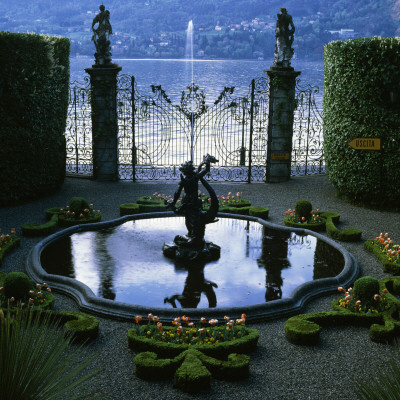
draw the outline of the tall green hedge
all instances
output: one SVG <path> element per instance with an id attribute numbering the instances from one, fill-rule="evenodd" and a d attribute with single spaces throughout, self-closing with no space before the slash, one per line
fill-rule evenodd
<path id="1" fill-rule="evenodd" d="M 0 182 L 0 206 L 12 204 L 52 192 L 59 188 L 63 181 L 65 173 L 65 140 L 64 136 L 68 106 L 69 74 L 69 58 L 70 44 L 69 39 L 42 35 L 0 32 Z"/>
<path id="2" fill-rule="evenodd" d="M 325 69 L 324 106 L 324 148 L 328 177 L 340 194 L 352 201 L 367 203 L 374 205 L 390 205 L 399 206 L 398 201 L 400 195 L 400 38 L 385 38 L 375 37 L 333 42 L 326 45 L 324 49 Z M 347 143 L 356 138 L 381 138 L 381 150 L 355 150 Z"/>

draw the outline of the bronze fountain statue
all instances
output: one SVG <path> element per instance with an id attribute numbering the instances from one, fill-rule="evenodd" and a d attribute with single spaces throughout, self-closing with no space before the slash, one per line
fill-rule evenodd
<path id="1" fill-rule="evenodd" d="M 164 244 L 163 248 L 163 252 L 165 256 L 172 258 L 191 261 L 201 261 L 206 262 L 218 259 L 220 256 L 220 247 L 204 240 L 205 230 L 205 226 L 210 223 L 217 221 L 216 217 L 219 207 L 219 202 L 215 192 L 204 178 L 206 174 L 210 171 L 210 164 L 218 162 L 216 158 L 208 154 L 203 157 L 203 161 L 196 170 L 192 161 L 188 161 L 182 164 L 180 168 L 181 174 L 181 179 L 172 201 L 166 201 L 167 206 L 177 214 L 185 217 L 185 222 L 188 232 L 185 236 L 177 235 L 174 240 L 174 243 Z M 211 199 L 211 204 L 209 210 L 203 210 L 202 205 L 202 201 L 198 191 L 200 181 L 208 192 Z M 184 194 L 181 205 L 177 209 L 176 204 L 183 190 Z"/>

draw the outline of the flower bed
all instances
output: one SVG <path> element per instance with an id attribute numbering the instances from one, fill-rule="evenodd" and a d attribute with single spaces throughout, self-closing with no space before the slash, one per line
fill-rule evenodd
<path id="1" fill-rule="evenodd" d="M 46 210 L 46 218 L 48 222 L 44 224 L 34 223 L 29 223 L 25 224 L 21 227 L 23 236 L 38 236 L 47 235 L 54 231 L 58 225 L 67 227 L 79 224 L 101 222 L 101 215 L 100 210 L 94 210 L 93 204 L 89 204 L 87 200 L 81 197 L 75 197 L 70 200 L 69 205 L 64 208 L 54 207 Z"/>
<path id="2" fill-rule="evenodd" d="M 71 199 L 68 206 L 64 209 L 60 209 L 58 221 L 61 226 L 69 227 L 77 224 L 92 223 L 99 222 L 101 219 L 101 215 L 100 210 L 94 210 L 93 205 L 88 203 L 86 199 L 77 197 Z"/>
<path id="3" fill-rule="evenodd" d="M 173 320 L 171 326 L 163 326 L 157 317 L 149 313 L 147 324 L 140 324 L 143 318 L 139 316 L 135 317 L 136 327 L 128 330 L 128 344 L 134 350 L 141 353 L 135 357 L 136 375 L 143 379 L 156 380 L 174 377 L 174 386 L 186 392 L 195 393 L 209 388 L 211 377 L 222 379 L 234 380 L 246 378 L 248 374 L 250 358 L 244 354 L 256 349 L 259 334 L 257 330 L 246 328 L 245 323 L 245 314 L 235 322 L 226 317 L 226 326 L 216 326 L 218 321 L 213 319 L 208 322 L 204 317 L 200 321 L 201 328 L 196 328 L 194 322 L 189 322 L 189 318 L 185 316 Z M 222 359 L 227 357 L 227 361 Z"/>
<path id="4" fill-rule="evenodd" d="M 206 321 L 203 317 L 200 321 L 201 327 L 197 329 L 194 324 L 190 322 L 188 317 L 177 318 L 172 322 L 173 326 L 163 326 L 158 320 L 156 316 L 149 314 L 148 323 L 140 325 L 141 317 L 136 317 L 137 322 L 136 327 L 128 330 L 128 342 L 130 347 L 136 351 L 152 351 L 163 357 L 174 357 L 189 348 L 194 348 L 206 354 L 218 357 L 225 357 L 232 352 L 241 353 L 247 353 L 256 349 L 258 338 L 258 331 L 244 326 L 244 318 L 237 320 L 236 323 L 227 318 L 227 326 L 216 326 L 217 320 Z M 181 321 L 187 325 L 182 326 Z"/>
<path id="5" fill-rule="evenodd" d="M 377 283 L 379 293 L 375 293 L 370 297 L 371 291 L 365 299 L 362 294 L 368 292 L 372 282 L 376 290 L 376 284 L 373 277 L 363 277 L 356 281 L 355 285 L 360 284 L 359 294 L 354 292 L 352 288 L 346 289 L 340 287 L 337 289 L 345 295 L 332 302 L 333 311 L 302 314 L 292 317 L 285 322 L 285 333 L 288 339 L 295 344 L 308 345 L 313 345 L 317 343 L 323 326 L 351 324 L 370 327 L 370 336 L 373 341 L 385 343 L 394 339 L 395 336 L 400 334 L 400 322 L 398 318 L 398 309 L 400 306 L 400 302 L 392 293 L 400 293 L 400 278 L 386 278 Z"/>
<path id="6" fill-rule="evenodd" d="M 296 207 L 285 212 L 284 224 L 287 226 L 299 228 L 305 228 L 314 231 L 325 231 L 334 239 L 342 241 L 357 241 L 361 240 L 362 231 L 355 228 L 346 228 L 343 232 L 336 228 L 335 224 L 339 222 L 340 214 L 328 211 L 320 211 L 319 209 L 313 210 L 310 202 L 303 200 L 296 202 Z"/>
<path id="7" fill-rule="evenodd" d="M 14 273 L 7 274 L 0 274 L 0 308 L 8 308 L 12 309 L 17 308 L 29 308 L 39 310 L 45 310 L 50 309 L 54 306 L 55 298 L 51 292 L 51 289 L 47 283 L 39 284 L 34 284 L 24 273 Z M 26 282 L 27 292 L 23 296 L 12 293 L 12 288 L 7 290 L 7 276 L 15 275 L 15 283 L 11 282 L 12 287 L 23 286 L 19 283 L 23 278 Z M 11 293 L 8 292 L 11 290 Z"/>
<path id="8" fill-rule="evenodd" d="M 55 302 L 55 298 L 48 284 L 44 283 L 35 285 L 25 273 L 13 272 L 8 274 L 0 273 L 0 310 L 7 310 L 11 313 L 17 312 L 17 310 L 38 312 L 43 314 L 43 316 L 50 315 L 50 320 L 63 325 L 63 329 L 65 334 L 72 337 L 72 341 L 81 343 L 92 340 L 97 337 L 99 324 L 98 319 L 87 314 L 78 312 L 52 311 Z M 17 295 L 9 297 L 9 291 L 22 292 Z M 29 289 L 24 297 L 24 288 Z"/>
<path id="9" fill-rule="evenodd" d="M 0 234 L 0 265 L 1 267 L 3 257 L 4 257 L 6 253 L 10 251 L 13 248 L 19 245 L 20 244 L 20 240 L 15 234 L 15 230 L 13 227 L 11 230 L 11 234 L 4 234 Z M 0 232 L 1 233 L 1 229 Z"/>
<path id="10" fill-rule="evenodd" d="M 382 263 L 383 267 L 386 272 L 391 272 L 396 274 L 400 272 L 400 246 L 394 243 L 390 238 L 388 233 L 379 233 L 381 234 L 373 239 L 371 239 L 364 242 L 364 248 L 368 251 L 372 253 Z"/>

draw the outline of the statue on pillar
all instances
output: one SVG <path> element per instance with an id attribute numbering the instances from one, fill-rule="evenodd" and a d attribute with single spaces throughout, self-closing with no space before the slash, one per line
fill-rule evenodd
<path id="1" fill-rule="evenodd" d="M 100 11 L 93 20 L 92 27 L 93 34 L 92 39 L 95 45 L 96 50 L 95 57 L 95 65 L 100 66 L 106 66 L 111 64 L 111 43 L 109 38 L 112 33 L 112 28 L 110 22 L 110 12 L 106 10 L 103 4 L 99 7 Z"/>
<path id="2" fill-rule="evenodd" d="M 294 52 L 292 45 L 294 38 L 295 27 L 294 26 L 292 16 L 288 14 L 286 8 L 280 8 L 281 13 L 277 15 L 278 19 L 276 25 L 275 36 L 276 40 L 274 58 L 274 67 L 283 68 L 290 68 L 290 61 L 293 56 Z"/>

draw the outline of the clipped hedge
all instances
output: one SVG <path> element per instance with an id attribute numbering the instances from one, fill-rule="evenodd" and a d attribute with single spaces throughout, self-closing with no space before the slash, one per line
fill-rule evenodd
<path id="1" fill-rule="evenodd" d="M 333 300 L 332 305 L 333 311 L 302 314 L 297 315 L 288 319 L 285 324 L 285 333 L 289 341 L 301 345 L 315 345 L 319 340 L 320 333 L 323 326 L 353 325 L 370 327 L 370 336 L 371 340 L 382 343 L 391 342 L 395 337 L 400 335 L 400 322 L 399 318 L 400 300 L 396 297 L 400 292 L 400 277 L 390 277 L 379 280 L 379 288 L 382 292 L 385 288 L 389 291 L 386 295 L 388 300 L 391 305 L 389 309 L 377 314 L 367 314 L 355 313 L 347 309 L 339 307 L 338 300 Z M 362 283 L 364 278 L 360 278 Z M 368 279 L 371 277 L 363 277 Z"/>
<path id="2" fill-rule="evenodd" d="M 397 207 L 400 196 L 400 186 L 392 183 L 400 181 L 400 151 L 397 140 L 400 136 L 400 38 L 385 38 L 375 37 L 332 42 L 324 47 L 325 72 L 325 80 L 323 106 L 324 110 L 324 153 L 329 181 L 337 188 L 339 194 L 351 201 L 387 207 L 392 206 Z M 356 150 L 347 144 L 355 138 L 381 138 L 381 151 Z"/>
<path id="3" fill-rule="evenodd" d="M 332 219 L 332 218 L 329 217 L 326 221 L 326 231 L 330 237 L 331 236 L 334 239 L 341 241 L 360 241 L 361 239 L 362 231 L 356 228 L 346 228 L 343 232 L 336 228 L 336 227 Z"/>
<path id="4" fill-rule="evenodd" d="M 251 206 L 249 209 L 249 215 L 255 217 L 260 218 L 266 220 L 268 217 L 269 213 L 269 209 L 264 207 L 255 206 Z"/>
<path id="5" fill-rule="evenodd" d="M 145 352 L 138 354 L 135 358 L 136 375 L 141 379 L 150 380 L 157 380 L 166 379 L 174 377 L 174 387 L 189 393 L 197 393 L 204 390 L 207 390 L 210 386 L 211 377 L 223 380 L 235 381 L 241 379 L 247 378 L 249 373 L 249 365 L 250 357 L 244 354 L 230 354 L 225 362 L 206 355 L 199 351 L 194 349 L 190 349 L 183 352 L 173 358 L 162 359 L 158 358 L 156 353 L 152 352 Z"/>
<path id="6" fill-rule="evenodd" d="M 46 223 L 41 225 L 42 224 L 36 223 L 28 223 L 21 226 L 22 234 L 25 236 L 37 236 L 48 235 L 54 231 L 58 224 L 59 215 L 54 213 L 50 220 Z"/>
<path id="7" fill-rule="evenodd" d="M 219 358 L 224 358 L 233 353 L 238 353 L 240 354 L 252 352 L 256 349 L 259 336 L 258 330 L 249 328 L 246 329 L 248 333 L 244 336 L 234 340 L 213 344 L 201 345 L 197 344 L 190 346 L 190 349 L 198 350 L 207 355 Z M 129 330 L 127 335 L 129 347 L 138 352 L 144 352 L 148 351 L 156 353 L 159 356 L 163 358 L 173 358 L 175 357 L 189 348 L 187 344 L 168 343 L 138 335 L 136 329 L 133 328 Z M 171 327 L 164 327 L 164 330 L 175 329 Z M 225 327 L 216 327 L 215 329 L 225 329 Z"/>
<path id="8" fill-rule="evenodd" d="M 66 126 L 69 84 L 69 58 L 70 44 L 69 39 L 42 35 L 20 33 L 0 32 L 0 47 L 4 55 L 0 61 L 1 86 L 0 105 L 0 168 L 2 176 L 2 183 L 0 195 L 0 206 L 13 204 L 53 192 L 58 189 L 63 182 L 65 173 L 66 150 L 64 134 Z"/>
<path id="9" fill-rule="evenodd" d="M 10 241 L 7 241 L 7 243 L 0 246 L 0 267 L 2 264 L 2 260 L 6 253 L 7 253 L 12 249 L 20 245 L 20 238 L 14 235 L 10 235 L 11 239 Z"/>

